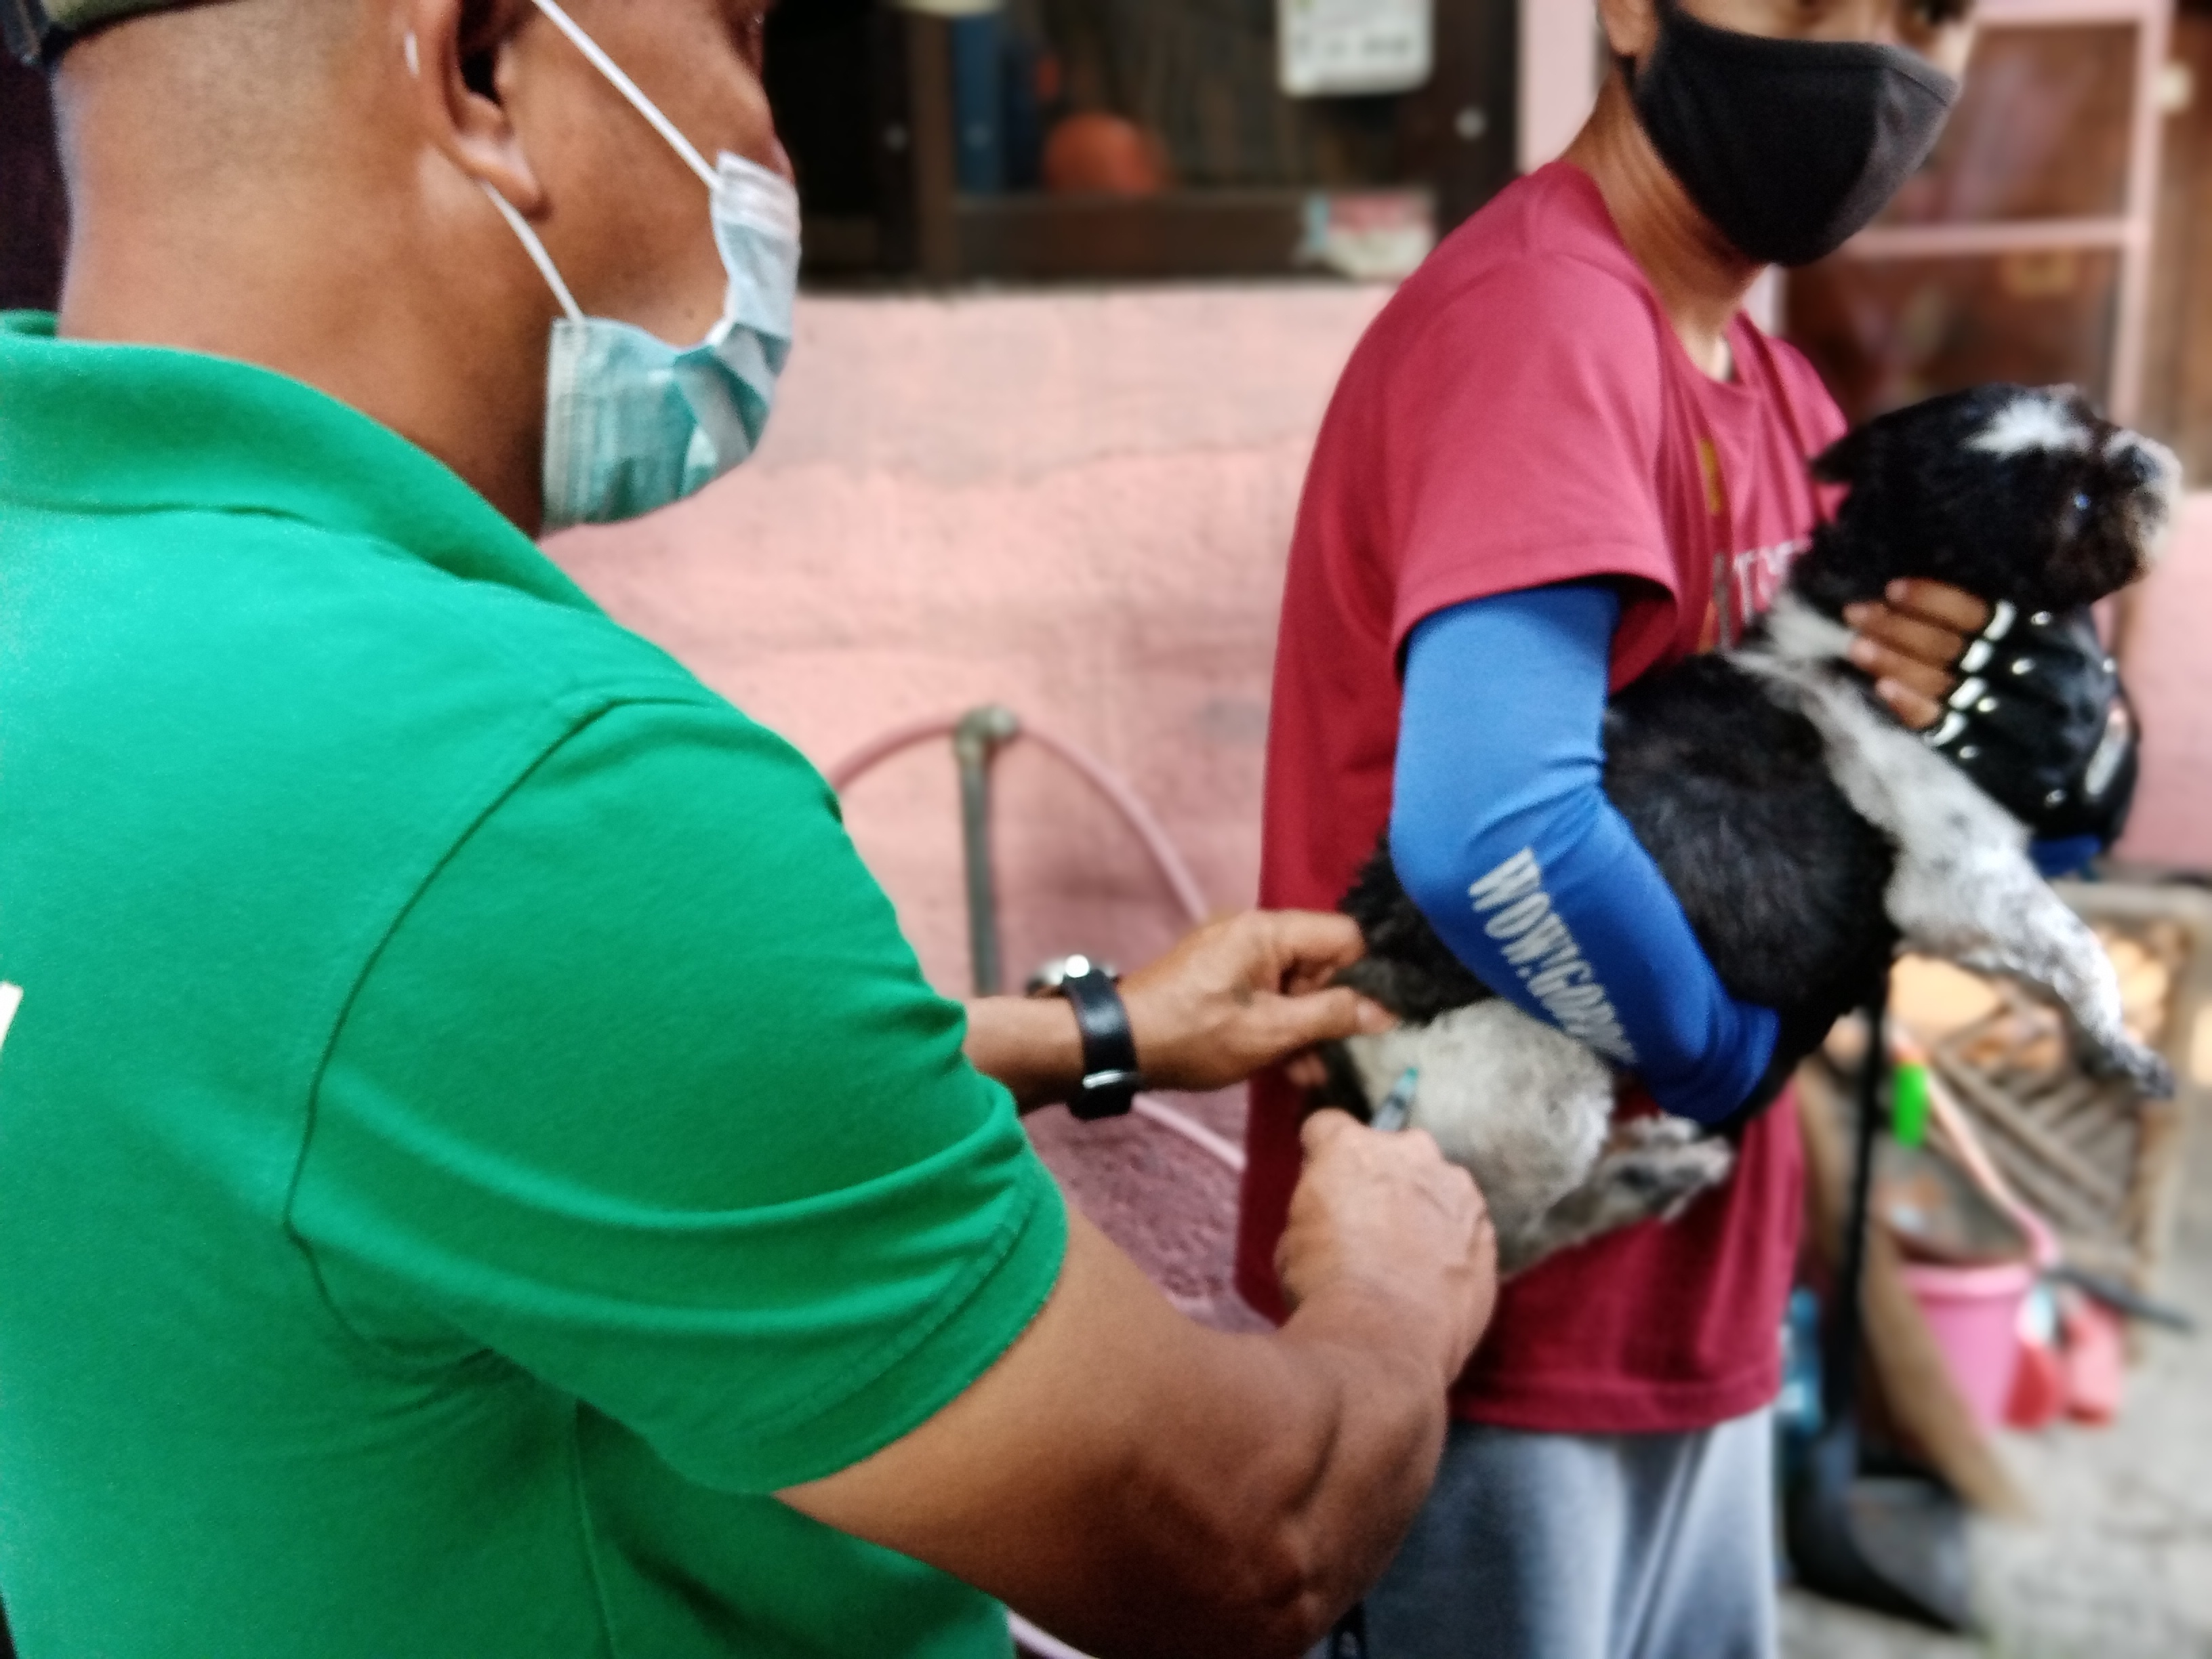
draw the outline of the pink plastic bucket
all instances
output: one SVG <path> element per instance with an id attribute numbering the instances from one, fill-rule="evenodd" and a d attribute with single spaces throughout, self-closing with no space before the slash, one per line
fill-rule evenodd
<path id="1" fill-rule="evenodd" d="M 1953 1267 L 1908 1263 L 1903 1275 L 1945 1358 L 1955 1385 L 1984 1426 L 1994 1429 L 2002 1424 L 2021 1357 L 2019 1327 L 2023 1306 L 2039 1274 L 2033 1262 L 2020 1262 L 1975 1267 Z"/>

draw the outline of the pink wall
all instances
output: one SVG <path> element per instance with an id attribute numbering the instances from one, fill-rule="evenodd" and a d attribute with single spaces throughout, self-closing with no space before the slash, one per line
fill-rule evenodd
<path id="1" fill-rule="evenodd" d="M 2212 649 L 2206 648 L 2212 627 L 2212 494 L 2191 496 L 2173 545 L 2136 600 L 2127 647 L 2126 672 L 2144 725 L 2144 775 L 2124 853 L 2132 860 L 2197 871 L 2212 871 Z"/>
<path id="2" fill-rule="evenodd" d="M 1218 908 L 1247 904 L 1255 892 L 1257 816 L 1275 610 L 1303 468 L 1336 374 L 1386 291 L 1340 286 L 1285 285 L 934 299 L 808 300 L 800 307 L 798 346 L 768 441 L 752 464 L 696 501 L 635 527 L 564 537 L 554 553 L 607 607 L 826 767 L 892 726 L 994 700 L 1093 750 L 1152 805 Z M 1008 968 L 1081 947 L 1133 966 L 1172 940 L 1181 916 L 1132 838 L 1047 756 L 1018 747 L 1000 763 Z M 967 975 L 952 760 L 941 747 L 897 760 L 849 793 L 848 821 L 941 988 L 965 989 Z"/>
<path id="3" fill-rule="evenodd" d="M 1319 417 L 1344 358 L 1386 295 L 1381 289 L 1286 285 L 934 299 L 808 300 L 800 308 L 799 347 L 772 434 L 754 463 L 696 501 L 635 528 L 563 538 L 556 554 L 622 620 L 657 641 L 825 767 L 894 725 L 994 700 L 1093 750 L 1153 805 L 1217 907 L 1248 903 L 1255 890 L 1257 816 L 1275 606 L 1302 472 Z M 1047 955 L 1080 947 L 1133 964 L 1170 941 L 1180 915 L 1131 837 L 1048 757 L 1018 749 L 1000 764 L 1008 967 L 1020 974 Z M 2212 497 L 2199 497 L 2140 611 L 2129 665 L 2149 730 L 2149 767 L 2130 853 L 2145 860 L 2212 868 L 2212 656 L 2200 644 L 2212 611 Z M 952 762 L 937 748 L 901 759 L 850 793 L 848 818 L 939 985 L 966 988 Z"/>

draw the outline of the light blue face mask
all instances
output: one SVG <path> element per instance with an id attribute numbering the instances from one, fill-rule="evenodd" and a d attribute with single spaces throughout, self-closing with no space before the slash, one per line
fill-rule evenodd
<path id="1" fill-rule="evenodd" d="M 725 151 L 714 169 L 553 0 L 535 3 L 672 146 L 709 188 L 712 229 L 727 275 L 723 314 L 702 342 L 688 349 L 672 346 L 635 325 L 583 313 L 532 228 L 498 192 L 484 187 L 550 283 L 566 315 L 554 325 L 550 354 L 543 492 L 546 529 L 629 520 L 689 496 L 750 458 L 766 428 L 779 376 L 789 357 L 799 259 L 799 205 L 795 189 L 779 173 Z"/>

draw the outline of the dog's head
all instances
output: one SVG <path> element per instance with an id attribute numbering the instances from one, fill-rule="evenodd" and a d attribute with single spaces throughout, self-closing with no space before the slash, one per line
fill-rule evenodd
<path id="1" fill-rule="evenodd" d="M 2166 447 L 2103 419 L 2078 390 L 1991 385 L 1911 406 L 1856 429 L 1815 462 L 1816 477 L 1849 487 L 1849 494 L 1817 562 L 1824 600 L 1873 598 L 1899 576 L 1932 579 L 2031 611 L 2067 611 L 2105 597 L 2146 574 L 2161 550 L 2180 497 L 2181 466 Z"/>

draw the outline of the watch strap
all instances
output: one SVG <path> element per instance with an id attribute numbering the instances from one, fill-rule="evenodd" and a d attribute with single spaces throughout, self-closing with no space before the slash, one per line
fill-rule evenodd
<path id="1" fill-rule="evenodd" d="M 1143 1084 L 1133 1035 L 1127 1009 L 1114 978 L 1093 965 L 1085 972 L 1063 978 L 1057 988 L 1074 1009 L 1080 1036 L 1084 1075 L 1080 1086 L 1067 1103 L 1072 1115 L 1081 1121 L 1093 1121 L 1128 1114 Z"/>

